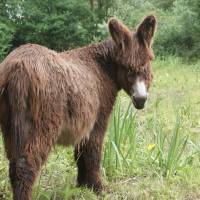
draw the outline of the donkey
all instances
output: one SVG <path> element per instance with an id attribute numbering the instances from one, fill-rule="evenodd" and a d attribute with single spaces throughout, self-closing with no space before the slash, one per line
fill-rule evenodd
<path id="1" fill-rule="evenodd" d="M 53 145 L 56 143 L 66 146 L 71 145 L 75 146 L 75 160 L 77 161 L 78 173 L 77 182 L 78 186 L 86 186 L 93 189 L 98 192 L 102 190 L 102 184 L 100 174 L 100 163 L 101 159 L 102 145 L 109 117 L 113 107 L 118 91 L 124 89 L 131 98 L 136 109 L 142 109 L 147 99 L 147 93 L 153 77 L 150 63 L 154 56 L 152 49 L 152 41 L 156 27 L 156 20 L 155 16 L 151 15 L 145 18 L 139 25 L 136 31 L 132 32 L 124 25 L 115 18 L 110 19 L 108 26 L 111 37 L 104 42 L 60 53 L 56 52 L 35 44 L 27 44 L 20 47 L 11 52 L 0 65 L 0 121 L 6 154 L 9 161 L 9 175 L 13 193 L 13 200 L 32 200 L 32 187 L 42 166 L 47 159 L 49 153 Z"/>

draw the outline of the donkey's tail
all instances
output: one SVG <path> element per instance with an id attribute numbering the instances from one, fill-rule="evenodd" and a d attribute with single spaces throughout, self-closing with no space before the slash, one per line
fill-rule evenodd
<path id="1" fill-rule="evenodd" d="M 7 62 L 5 66 L 0 66 L 0 86 L 1 96 L 5 91 L 7 98 L 7 104 L 9 112 L 9 130 L 6 134 L 5 137 L 9 137 L 10 139 L 10 143 L 12 146 L 13 151 L 14 149 L 14 154 L 19 155 L 25 143 L 25 138 L 27 138 L 27 132 L 29 128 L 28 125 L 29 122 L 27 118 L 28 102 L 28 95 L 29 91 L 30 81 L 28 78 L 27 71 L 26 73 L 23 61 L 17 60 L 12 60 L 9 62 Z M 14 156 L 16 155 L 11 155 Z"/>
<path id="2" fill-rule="evenodd" d="M 1 63 L 0 64 L 0 93 L 1 95 L 5 87 L 9 81 L 10 76 L 12 75 L 12 71 L 14 71 L 18 68 L 23 65 L 22 61 L 21 61 L 17 59 L 15 60 L 5 61 Z"/>

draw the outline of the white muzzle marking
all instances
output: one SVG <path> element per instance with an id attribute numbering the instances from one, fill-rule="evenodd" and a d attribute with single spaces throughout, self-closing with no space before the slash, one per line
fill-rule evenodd
<path id="1" fill-rule="evenodd" d="M 144 81 L 142 81 L 136 80 L 135 84 L 133 86 L 133 92 L 134 90 L 133 96 L 136 98 L 147 98 L 147 91 L 146 86 Z"/>

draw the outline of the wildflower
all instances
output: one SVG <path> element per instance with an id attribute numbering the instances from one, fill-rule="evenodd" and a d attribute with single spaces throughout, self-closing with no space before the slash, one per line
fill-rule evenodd
<path id="1" fill-rule="evenodd" d="M 155 147 L 157 145 L 153 144 L 149 144 L 147 148 L 149 150 L 147 151 L 152 151 Z"/>

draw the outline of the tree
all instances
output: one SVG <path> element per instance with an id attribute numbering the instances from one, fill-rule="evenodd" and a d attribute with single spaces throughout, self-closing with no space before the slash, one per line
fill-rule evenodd
<path id="1" fill-rule="evenodd" d="M 0 39 L 1 37 L 0 44 L 0 62 L 9 51 L 12 45 L 11 42 L 12 42 L 14 29 L 10 26 L 4 22 L 3 21 L 1 17 L 0 20 Z"/>
<path id="2" fill-rule="evenodd" d="M 11 22 L 10 24 L 8 9 L 9 11 L 9 4 L 8 0 L 1 0 L 0 5 L 0 61 L 5 57 L 10 50 L 12 46 L 12 42 L 14 31 L 14 27 Z"/>
<path id="3" fill-rule="evenodd" d="M 18 46 L 21 44 L 28 42 L 32 42 L 41 44 L 53 49 L 58 50 L 62 50 L 84 45 L 90 43 L 95 32 L 95 26 L 97 19 L 94 14 L 91 10 L 88 3 L 84 1 L 74 0 L 63 0 L 65 1 L 57 0 L 43 0 L 42 2 L 38 0 L 33 1 L 27 0 L 21 5 L 22 15 L 16 18 L 17 28 L 13 45 Z"/>

